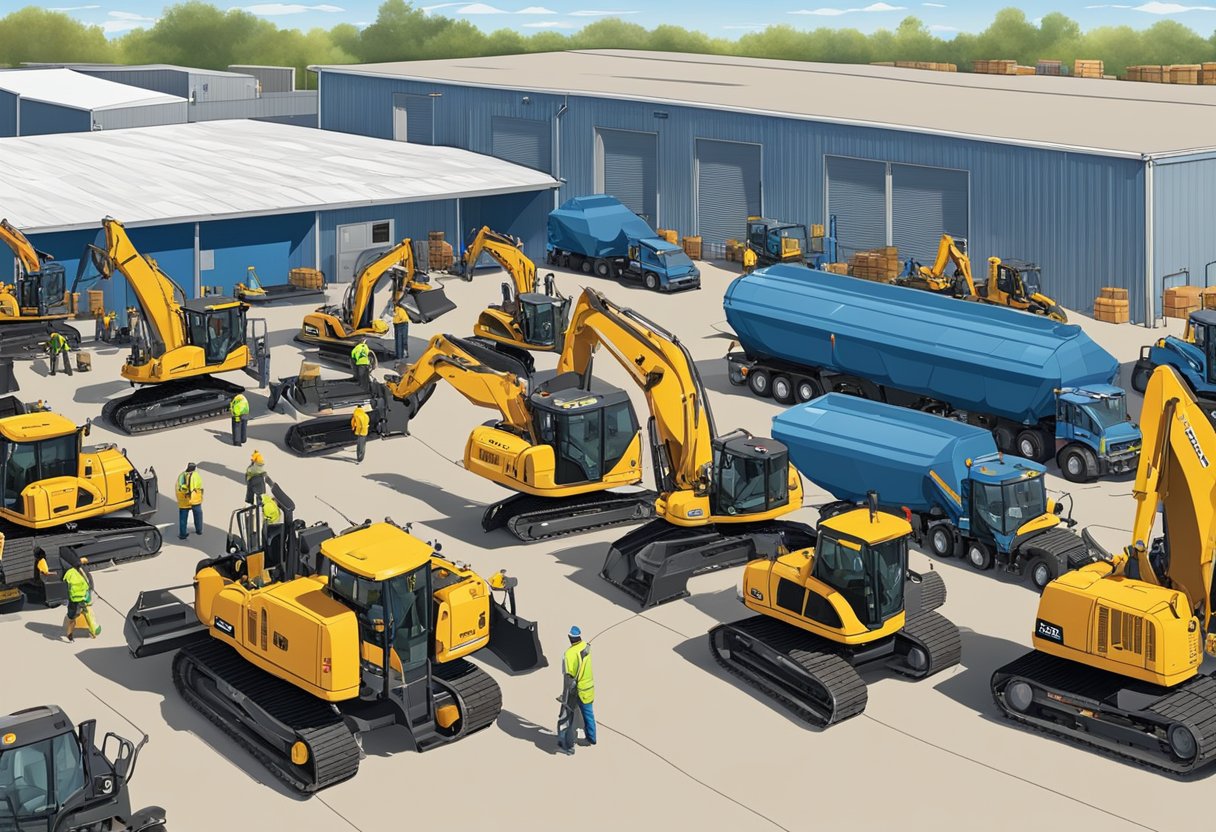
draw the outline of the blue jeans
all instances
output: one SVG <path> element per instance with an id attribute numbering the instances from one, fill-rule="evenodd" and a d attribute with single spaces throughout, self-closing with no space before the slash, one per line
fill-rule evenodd
<path id="1" fill-rule="evenodd" d="M 593 707 L 593 703 L 582 703 L 580 700 L 579 704 L 582 715 L 586 737 L 589 743 L 596 744 L 596 725 Z"/>
<path id="2" fill-rule="evenodd" d="M 397 360 L 404 359 L 408 354 L 408 323 L 398 323 L 394 325 L 395 349 L 395 356 Z"/>
<path id="3" fill-rule="evenodd" d="M 193 521 L 196 534 L 202 534 L 202 528 L 203 524 L 202 515 L 202 507 L 200 503 L 189 508 L 179 508 L 179 537 L 183 538 L 187 537 L 187 520 L 191 513 L 193 514 Z"/>

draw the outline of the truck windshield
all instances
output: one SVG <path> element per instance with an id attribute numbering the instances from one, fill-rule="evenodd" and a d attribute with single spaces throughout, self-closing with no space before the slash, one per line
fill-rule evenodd
<path id="1" fill-rule="evenodd" d="M 1100 399 L 1083 407 L 1085 411 L 1102 430 L 1107 429 L 1121 423 L 1126 420 L 1126 402 L 1124 396 L 1117 396 Z"/>
<path id="2" fill-rule="evenodd" d="M 1046 513 L 1046 491 L 1042 476 L 1005 483 L 1002 487 L 1004 510 L 1003 532 L 1007 534 L 1015 533 L 1026 522 L 1042 516 Z"/>
<path id="3" fill-rule="evenodd" d="M 692 261 L 683 251 L 675 250 L 670 250 L 656 253 L 660 260 L 668 269 L 692 266 Z"/>

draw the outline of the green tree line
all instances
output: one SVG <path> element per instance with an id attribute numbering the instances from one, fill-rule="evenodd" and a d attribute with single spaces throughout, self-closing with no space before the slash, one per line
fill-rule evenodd
<path id="1" fill-rule="evenodd" d="M 1046 14 L 1036 25 L 1016 8 L 1001 9 L 987 29 L 946 39 L 933 34 L 921 20 L 908 16 L 893 29 L 866 34 L 853 29 L 822 28 L 806 30 L 780 24 L 731 40 L 668 24 L 649 28 L 615 18 L 600 20 L 569 34 L 548 30 L 529 35 L 506 29 L 485 33 L 470 22 L 424 12 L 403 0 L 384 0 L 374 23 L 362 28 L 344 22 L 329 29 L 285 29 L 241 9 L 223 10 L 200 0 L 169 6 L 154 24 L 108 40 L 100 26 L 85 24 L 65 14 L 30 6 L 0 17 L 0 65 L 17 66 L 24 62 L 169 63 L 217 69 L 240 63 L 297 66 L 299 78 L 312 81 L 306 65 L 483 56 L 593 48 L 623 48 L 840 63 L 909 60 L 954 63 L 966 71 L 976 59 L 1013 59 L 1028 65 L 1040 59 L 1058 59 L 1069 63 L 1078 58 L 1104 60 L 1108 74 L 1121 74 L 1128 65 L 1216 62 L 1216 33 L 1207 38 L 1176 21 L 1163 20 L 1144 30 L 1109 25 L 1083 32 L 1077 22 L 1060 13 Z"/>

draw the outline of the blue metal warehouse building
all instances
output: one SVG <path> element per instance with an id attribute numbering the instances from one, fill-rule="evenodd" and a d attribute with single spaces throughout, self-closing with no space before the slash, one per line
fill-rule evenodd
<path id="1" fill-rule="evenodd" d="M 1210 130 L 1216 89 L 1039 76 L 1010 77 L 631 51 L 578 51 L 487 58 L 318 67 L 322 129 L 474 150 L 551 173 L 563 183 L 554 200 L 601 191 L 612 192 L 656 225 L 702 236 L 711 247 L 741 236 L 746 215 L 757 214 L 817 224 L 836 214 L 845 251 L 895 244 L 902 255 L 930 261 L 942 231 L 965 239 L 979 273 L 989 255 L 1034 261 L 1043 267 L 1045 289 L 1068 307 L 1088 312 L 1103 285 L 1125 287 L 1130 293 L 1133 321 L 1156 323 L 1164 285 L 1202 284 L 1216 254 L 1209 218 L 1216 215 L 1216 141 Z"/>
<path id="2" fill-rule="evenodd" d="M 559 184 L 548 174 L 460 149 L 414 145 L 260 121 L 228 120 L 89 133 L 0 139 L 0 214 L 27 233 L 34 244 L 64 264 L 70 280 L 107 214 L 123 222 L 140 252 L 152 257 L 192 297 L 213 286 L 228 294 L 252 264 L 265 284 L 286 282 L 291 267 L 320 268 L 330 280 L 350 280 L 357 255 L 370 248 L 391 245 L 407 236 L 426 244 L 428 231 L 441 231 L 457 245 L 461 230 L 484 223 L 513 235 L 542 226 L 553 199 L 547 191 Z M 108 308 L 121 308 L 132 301 L 123 280 L 106 286 Z"/>
<path id="3" fill-rule="evenodd" d="M 188 104 L 186 98 L 112 82 L 62 68 L 0 70 L 0 137 L 26 136 L 182 123 L 186 121 Z"/>

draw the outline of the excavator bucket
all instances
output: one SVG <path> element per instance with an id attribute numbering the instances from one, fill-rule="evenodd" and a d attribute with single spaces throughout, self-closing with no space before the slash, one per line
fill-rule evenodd
<path id="1" fill-rule="evenodd" d="M 189 589 L 191 584 L 141 592 L 125 620 L 124 633 L 131 655 L 137 659 L 172 651 L 207 638 L 208 626 L 199 621 L 192 604 L 174 595 L 174 591 Z"/>
<path id="2" fill-rule="evenodd" d="M 154 468 L 149 468 L 147 473 L 142 475 L 136 471 L 132 471 L 133 494 L 135 502 L 132 508 L 132 515 L 138 519 L 145 520 L 155 514 L 158 502 L 158 479 Z"/>
<path id="3" fill-rule="evenodd" d="M 522 672 L 544 667 L 548 664 L 541 647 L 536 623 L 509 612 L 506 607 L 495 599 L 491 598 L 490 635 L 489 649 L 496 656 L 513 672 Z"/>
<path id="4" fill-rule="evenodd" d="M 436 285 L 429 289 L 409 292 L 402 297 L 401 304 L 406 311 L 412 323 L 418 324 L 430 322 L 456 308 L 456 304 L 446 296 L 444 288 Z"/>
<path id="5" fill-rule="evenodd" d="M 288 449 L 300 456 L 320 455 L 354 445 L 356 440 L 351 425 L 351 417 L 346 415 L 315 418 L 293 425 L 287 430 L 286 441 Z M 407 435 L 409 422 L 434 388 L 403 402 L 383 393 L 383 387 L 374 387 L 372 392 L 371 433 L 383 437 Z"/>

